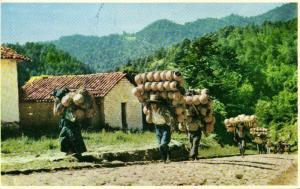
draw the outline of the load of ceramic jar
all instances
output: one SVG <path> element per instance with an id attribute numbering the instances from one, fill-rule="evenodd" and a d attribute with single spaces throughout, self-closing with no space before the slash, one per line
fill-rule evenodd
<path id="1" fill-rule="evenodd" d="M 59 99 L 61 104 L 70 112 L 71 112 L 74 118 L 74 120 L 80 120 L 93 117 L 95 114 L 95 101 L 93 95 L 90 93 L 85 89 L 78 89 L 77 91 L 71 92 L 66 93 L 61 99 Z"/>
<path id="2" fill-rule="evenodd" d="M 150 95 L 157 95 L 164 104 L 168 105 L 173 109 L 177 116 L 177 120 L 179 123 L 184 121 L 185 113 L 185 106 L 184 95 L 185 91 L 183 87 L 183 79 L 180 72 L 174 71 L 157 71 L 155 72 L 150 72 L 138 74 L 135 77 L 135 82 L 137 85 L 137 87 L 133 88 L 132 92 L 134 96 L 136 96 L 140 103 L 142 103 L 145 105 L 145 102 L 150 99 Z M 151 111 L 147 109 L 147 106 L 144 106 L 143 111 L 146 116 L 146 120 L 149 124 L 151 121 L 150 117 Z"/>
<path id="3" fill-rule="evenodd" d="M 241 114 L 236 117 L 225 119 L 224 121 L 225 127 L 226 125 L 227 132 L 232 132 L 234 131 L 236 126 L 241 125 L 246 127 L 251 128 L 257 127 L 257 119 L 255 115 L 249 115 Z"/>
<path id="4" fill-rule="evenodd" d="M 250 128 L 250 134 L 254 136 L 266 136 L 268 133 L 268 129 L 267 128 L 257 127 L 255 128 Z"/>
<path id="5" fill-rule="evenodd" d="M 201 89 L 203 90 L 197 89 L 189 89 L 184 97 L 186 107 L 189 111 L 192 117 L 194 116 L 201 121 L 203 128 L 204 133 L 207 135 L 212 132 L 213 132 L 215 123 L 216 122 L 212 109 L 213 104 L 211 99 L 208 94 L 208 90 L 206 89 Z"/>

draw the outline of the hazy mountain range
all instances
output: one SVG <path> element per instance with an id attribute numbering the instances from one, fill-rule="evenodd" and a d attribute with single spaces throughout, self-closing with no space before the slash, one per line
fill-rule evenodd
<path id="1" fill-rule="evenodd" d="M 158 20 L 150 24 L 137 33 L 130 34 L 128 33 L 124 33 L 120 35 L 116 34 L 101 37 L 80 35 L 64 36 L 57 40 L 51 41 L 56 47 L 69 53 L 92 68 L 96 71 L 104 71 L 113 70 L 121 65 L 125 64 L 129 59 L 133 59 L 147 55 L 162 47 L 166 47 L 179 42 L 186 38 L 193 39 L 191 38 L 199 37 L 211 32 L 217 31 L 217 30 L 226 26 L 244 26 L 250 24 L 261 24 L 266 21 L 286 21 L 297 17 L 297 3 L 289 3 L 260 15 L 251 17 L 245 17 L 233 14 L 222 18 L 209 18 L 201 19 L 183 24 L 178 24 L 166 19 Z"/>

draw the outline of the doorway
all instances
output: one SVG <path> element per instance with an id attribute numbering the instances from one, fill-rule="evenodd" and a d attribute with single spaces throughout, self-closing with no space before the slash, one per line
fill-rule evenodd
<path id="1" fill-rule="evenodd" d="M 122 129 L 125 133 L 127 131 L 128 127 L 127 123 L 127 119 L 126 114 L 127 116 L 126 107 L 126 103 L 121 103 L 121 115 L 122 125 Z"/>

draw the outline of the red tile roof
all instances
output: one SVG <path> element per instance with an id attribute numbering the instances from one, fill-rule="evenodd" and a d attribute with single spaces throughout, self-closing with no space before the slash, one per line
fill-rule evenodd
<path id="1" fill-rule="evenodd" d="M 95 97 L 104 97 L 120 80 L 126 76 L 126 73 L 118 72 L 114 72 L 110 73 L 101 73 L 85 75 L 76 75 L 54 76 L 44 77 L 40 79 L 32 81 L 33 82 L 28 82 L 22 87 L 21 92 L 21 101 L 25 102 L 26 101 L 48 101 L 48 102 L 52 101 L 51 93 L 55 88 L 59 88 L 66 87 L 71 90 L 77 89 L 83 86 L 85 86 L 87 90 L 91 92 Z"/>
<path id="2" fill-rule="evenodd" d="M 21 60 L 25 60 L 29 61 L 30 60 L 29 58 L 19 54 L 14 50 L 13 49 L 2 46 L 1 47 L 1 59 L 10 59 Z"/>

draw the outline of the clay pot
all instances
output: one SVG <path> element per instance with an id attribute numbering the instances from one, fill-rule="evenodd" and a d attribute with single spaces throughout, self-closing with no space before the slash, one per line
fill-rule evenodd
<path id="1" fill-rule="evenodd" d="M 208 95 L 208 89 L 204 88 L 205 89 L 202 89 L 200 93 L 204 95 L 204 94 Z"/>
<path id="2" fill-rule="evenodd" d="M 201 94 L 201 90 L 200 89 L 196 89 L 194 90 L 197 95 L 200 95 Z"/>
<path id="3" fill-rule="evenodd" d="M 144 85 L 140 84 L 142 85 L 139 85 L 136 87 L 138 91 L 140 94 L 144 93 Z"/>
<path id="4" fill-rule="evenodd" d="M 224 120 L 224 125 L 227 126 L 231 125 L 230 124 L 229 120 L 227 119 Z"/>
<path id="5" fill-rule="evenodd" d="M 149 113 L 147 116 L 146 114 L 146 122 L 148 123 L 152 123 L 152 117 Z"/>
<path id="6" fill-rule="evenodd" d="M 184 80 L 183 79 L 178 81 L 177 81 L 179 86 L 183 87 L 184 85 Z"/>
<path id="7" fill-rule="evenodd" d="M 228 128 L 227 126 L 227 132 L 234 132 L 235 128 L 233 126 L 229 126 Z"/>
<path id="8" fill-rule="evenodd" d="M 180 123 L 184 122 L 184 117 L 185 119 L 184 115 L 181 114 L 177 116 L 177 121 Z"/>
<path id="9" fill-rule="evenodd" d="M 206 116 L 207 112 L 207 109 L 203 107 L 201 107 L 200 110 L 200 112 L 202 116 Z"/>
<path id="10" fill-rule="evenodd" d="M 146 91 L 150 91 L 151 89 L 151 82 L 146 82 L 144 85 L 144 90 Z"/>
<path id="11" fill-rule="evenodd" d="M 173 92 L 169 92 L 167 93 L 168 95 L 168 99 L 173 99 Z"/>
<path id="12" fill-rule="evenodd" d="M 160 91 L 164 91 L 164 86 L 163 85 L 164 83 L 163 82 L 159 82 L 157 85 L 157 89 Z"/>
<path id="13" fill-rule="evenodd" d="M 207 123 L 211 123 L 213 119 L 213 115 L 211 114 L 210 114 L 204 118 L 205 122 Z"/>
<path id="14" fill-rule="evenodd" d="M 208 124 L 207 125 L 205 131 L 206 129 L 206 133 L 212 133 L 214 129 L 214 124 L 210 123 Z"/>
<path id="15" fill-rule="evenodd" d="M 208 102 L 208 95 L 205 94 L 201 94 L 199 97 L 200 103 L 203 104 L 207 104 Z"/>
<path id="16" fill-rule="evenodd" d="M 158 83 L 156 82 L 152 82 L 151 85 L 151 90 L 153 91 L 157 91 L 158 90 L 157 86 L 158 88 Z"/>
<path id="17" fill-rule="evenodd" d="M 61 102 L 64 107 L 68 107 L 72 104 L 73 100 L 73 98 L 76 93 L 72 92 L 70 92 L 64 96 L 61 101 Z"/>
<path id="18" fill-rule="evenodd" d="M 165 81 L 166 79 L 166 72 L 168 71 L 164 71 L 160 72 L 160 77 L 161 81 Z"/>
<path id="19" fill-rule="evenodd" d="M 153 77 L 154 77 L 154 81 L 159 82 L 161 80 L 160 76 L 160 72 L 156 71 L 158 72 L 154 72 Z"/>
<path id="20" fill-rule="evenodd" d="M 146 74 L 147 81 L 151 82 L 154 81 L 154 72 L 150 72 Z"/>
<path id="21" fill-rule="evenodd" d="M 142 81 L 141 74 L 137 74 L 134 79 L 135 79 L 135 83 L 138 85 L 142 84 Z"/>
<path id="22" fill-rule="evenodd" d="M 172 100 L 173 98 L 174 100 L 179 101 L 181 96 L 180 92 L 174 92 L 172 96 Z"/>
<path id="23" fill-rule="evenodd" d="M 174 100 L 173 98 L 172 102 L 172 106 L 176 106 L 180 103 L 179 102 L 178 100 Z"/>
<path id="24" fill-rule="evenodd" d="M 141 82 L 144 83 L 147 81 L 146 74 L 147 73 L 142 73 L 141 75 L 140 73 Z"/>
<path id="25" fill-rule="evenodd" d="M 181 131 L 186 131 L 186 129 L 183 123 L 181 121 L 178 125 L 178 129 Z"/>
<path id="26" fill-rule="evenodd" d="M 176 109 L 175 110 L 177 115 L 182 114 L 183 114 L 184 110 L 184 108 L 182 107 L 176 107 Z"/>
<path id="27" fill-rule="evenodd" d="M 166 80 L 171 81 L 173 80 L 173 71 L 167 71 L 166 74 Z"/>
<path id="28" fill-rule="evenodd" d="M 165 91 L 161 92 L 160 91 L 160 95 L 163 99 L 167 99 L 168 97 L 168 93 Z"/>
<path id="29" fill-rule="evenodd" d="M 256 116 L 255 115 L 251 115 L 250 118 L 250 119 L 252 122 L 256 121 Z"/>
<path id="30" fill-rule="evenodd" d="M 187 96 L 183 97 L 185 98 L 185 103 L 189 105 L 192 105 L 193 101 L 193 97 L 191 96 Z"/>
<path id="31" fill-rule="evenodd" d="M 182 77 L 180 72 L 176 71 L 177 72 L 173 72 L 173 79 L 177 81 L 183 80 L 182 79 Z"/>
<path id="32" fill-rule="evenodd" d="M 239 124 L 240 122 L 240 121 L 236 116 L 233 120 L 234 122 L 234 124 Z"/>
<path id="33" fill-rule="evenodd" d="M 143 108 L 143 112 L 146 116 L 148 111 L 148 110 L 146 106 L 144 106 Z"/>
<path id="34" fill-rule="evenodd" d="M 132 94 L 137 97 L 140 96 L 141 96 L 141 95 L 137 87 L 134 87 L 132 90 Z"/>
<path id="35" fill-rule="evenodd" d="M 177 81 L 174 81 L 170 82 L 170 90 L 175 91 L 177 90 Z"/>
<path id="36" fill-rule="evenodd" d="M 170 89 L 170 83 L 171 82 L 167 81 L 163 83 L 164 90 L 169 91 Z"/>
<path id="37" fill-rule="evenodd" d="M 200 96 L 198 95 L 194 95 L 193 97 L 192 95 L 192 100 L 194 105 L 199 105 L 200 103 Z"/>
<path id="38" fill-rule="evenodd" d="M 73 100 L 74 104 L 78 106 L 82 105 L 84 102 L 84 96 L 82 94 L 78 93 L 74 95 Z"/>

